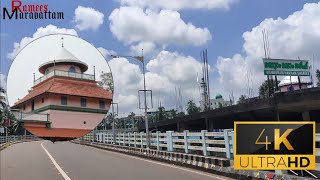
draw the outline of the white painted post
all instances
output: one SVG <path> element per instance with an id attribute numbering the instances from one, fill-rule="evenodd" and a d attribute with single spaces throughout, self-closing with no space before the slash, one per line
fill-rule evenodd
<path id="1" fill-rule="evenodd" d="M 142 149 L 143 147 L 143 132 L 140 132 L 141 146 Z"/>
<path id="2" fill-rule="evenodd" d="M 157 150 L 160 150 L 160 146 L 159 137 L 159 131 L 157 131 L 156 134 L 156 142 Z"/>
<path id="3" fill-rule="evenodd" d="M 117 133 L 118 145 L 121 145 L 121 133 L 119 132 Z"/>
<path id="4" fill-rule="evenodd" d="M 230 139 L 228 134 L 230 130 L 228 129 L 224 129 L 224 139 L 225 143 L 226 155 L 227 158 L 230 158 L 231 157 L 230 153 L 231 155 L 230 151 L 230 147 L 229 143 Z"/>
<path id="5" fill-rule="evenodd" d="M 131 147 L 131 134 L 132 133 L 128 132 L 128 146 Z"/>
<path id="6" fill-rule="evenodd" d="M 106 133 L 107 132 L 103 132 L 102 135 L 102 142 L 105 143 Z"/>
<path id="7" fill-rule="evenodd" d="M 173 131 L 169 131 L 165 132 L 167 133 L 167 151 L 172 152 L 173 150 L 173 146 L 172 135 Z"/>
<path id="8" fill-rule="evenodd" d="M 136 134 L 138 133 L 134 132 L 134 146 L 136 149 Z"/>
<path id="9" fill-rule="evenodd" d="M 231 143 L 230 152 L 232 148 L 233 150 L 234 148 L 234 132 L 235 131 L 231 130 Z M 233 157 L 234 152 L 233 152 L 231 157 L 229 158 L 233 158 L 234 156 Z"/>
<path id="10" fill-rule="evenodd" d="M 184 139 L 184 143 L 185 153 L 188 153 L 188 136 L 189 130 L 185 130 L 183 131 Z"/>
<path id="11" fill-rule="evenodd" d="M 125 133 L 123 133 L 123 146 L 126 146 L 125 137 Z"/>
<path id="12" fill-rule="evenodd" d="M 202 130 L 201 133 L 202 146 L 203 150 L 203 155 L 206 156 L 207 156 L 207 149 L 206 138 L 205 133 L 206 135 L 207 130 Z"/>

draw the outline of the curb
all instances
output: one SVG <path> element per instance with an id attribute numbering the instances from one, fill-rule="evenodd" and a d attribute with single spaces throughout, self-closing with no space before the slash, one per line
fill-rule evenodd
<path id="1" fill-rule="evenodd" d="M 302 177 L 285 174 L 283 175 L 278 175 L 271 172 L 265 171 L 252 171 L 234 170 L 233 167 L 230 167 L 230 160 L 225 158 L 209 157 L 182 153 L 161 151 L 150 149 L 149 150 L 145 149 L 130 147 L 115 145 L 108 144 L 96 142 L 88 142 L 76 140 L 73 140 L 72 143 L 89 146 L 105 150 L 121 153 L 154 160 L 191 168 L 215 174 L 233 178 L 238 179 L 252 179 L 256 180 L 265 179 L 290 180 L 306 180 L 311 178 Z"/>
<path id="2" fill-rule="evenodd" d="M 18 141 L 13 141 L 1 144 L 0 145 L 0 152 L 9 147 L 12 145 L 20 143 L 27 142 L 38 141 L 36 140 L 16 140 Z"/>

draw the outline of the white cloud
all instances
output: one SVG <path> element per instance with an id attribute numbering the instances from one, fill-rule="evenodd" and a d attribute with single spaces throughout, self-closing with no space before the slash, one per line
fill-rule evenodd
<path id="1" fill-rule="evenodd" d="M 75 24 L 76 22 L 76 28 L 81 31 L 86 30 L 96 30 L 103 24 L 104 20 L 104 14 L 92 8 L 88 7 L 78 6 L 75 10 L 74 15 L 75 13 L 74 20 Z"/>
<path id="2" fill-rule="evenodd" d="M 137 42 L 145 42 L 154 43 L 162 45 L 172 44 L 181 45 L 189 45 L 198 46 L 206 44 L 210 40 L 213 38 L 210 32 L 207 28 L 199 28 L 194 26 L 193 24 L 184 22 L 181 18 L 179 12 L 168 10 L 161 10 L 159 13 L 148 9 L 144 11 L 143 9 L 136 7 L 121 7 L 113 11 L 109 17 L 110 25 L 110 29 L 117 39 L 123 42 L 128 45 Z"/>
<path id="3" fill-rule="evenodd" d="M 196 81 L 196 75 L 201 72 L 201 63 L 197 61 L 192 57 L 181 54 L 175 52 L 161 51 L 154 59 L 150 60 L 146 67 L 147 71 L 146 76 L 146 83 L 147 89 L 153 90 L 153 102 L 154 108 L 157 108 L 158 101 L 161 100 L 163 105 L 168 109 L 175 107 L 175 87 L 181 87 L 184 103 L 193 98 L 197 103 L 200 95 L 199 94 L 198 84 Z M 143 89 L 143 76 L 141 66 L 136 64 L 130 63 L 126 58 L 117 58 L 109 61 L 109 62 L 113 75 L 115 86 L 114 102 L 119 102 L 119 112 L 138 112 L 137 106 L 138 100 L 138 90 Z"/>
<path id="4" fill-rule="evenodd" d="M 142 89 L 142 72 L 139 67 L 139 65 L 134 64 L 130 63 L 127 59 L 123 58 L 116 58 L 110 60 L 109 63 L 112 72 L 114 83 L 114 102 L 119 103 L 119 111 L 122 112 L 131 112 L 129 111 L 137 112 L 136 106 L 138 101 L 137 95 L 139 89 Z"/>
<path id="5" fill-rule="evenodd" d="M 230 5 L 231 5 L 237 1 L 238 0 L 117 0 L 122 4 L 120 5 L 136 6 L 144 8 L 159 9 L 181 10 L 184 9 L 209 9 L 207 10 L 216 9 L 229 9 Z"/>
<path id="6" fill-rule="evenodd" d="M 4 74 L 0 74 L 0 87 L 6 89 L 6 76 Z"/>
<path id="7" fill-rule="evenodd" d="M 149 72 L 147 73 L 146 78 L 146 84 L 149 89 L 152 89 L 155 95 L 154 98 L 156 100 L 161 99 L 163 105 L 167 108 L 175 108 L 176 100 L 175 87 L 181 87 L 181 91 L 183 99 L 184 106 L 188 100 L 194 100 L 194 102 L 198 103 L 200 96 L 199 89 L 199 85 L 197 81 L 197 73 L 201 75 L 202 69 L 202 64 L 192 57 L 177 53 L 178 52 L 161 51 L 157 56 L 148 63 L 146 67 Z"/>
<path id="8" fill-rule="evenodd" d="M 191 56 L 185 56 L 176 52 L 163 51 L 158 54 L 158 56 L 154 59 L 150 60 L 150 62 L 146 65 L 148 71 L 159 74 L 160 76 L 167 77 L 170 82 L 175 83 L 188 83 L 191 79 L 196 80 L 196 76 L 197 72 L 201 73 L 201 64 Z"/>
<path id="9" fill-rule="evenodd" d="M 100 48 L 97 48 L 102 54 L 106 59 L 110 59 L 110 55 L 116 55 L 117 53 L 116 52 L 112 50 L 108 50 L 102 47 L 98 47 Z"/>
<path id="10" fill-rule="evenodd" d="M 154 43 L 150 42 L 141 42 L 136 45 L 132 45 L 131 44 L 130 49 L 132 53 L 132 54 L 136 55 L 140 55 L 142 52 L 142 48 L 143 50 L 144 55 L 146 55 L 151 53 L 155 50 L 156 46 Z"/>
<path id="11" fill-rule="evenodd" d="M 14 46 L 14 48 L 12 52 L 7 55 L 8 58 L 13 60 L 15 57 L 19 52 L 19 51 L 32 41 L 38 38 L 46 35 L 60 33 L 64 34 L 68 34 L 76 36 L 78 36 L 77 32 L 73 29 L 60 28 L 51 24 L 45 27 L 41 27 L 37 29 L 37 31 L 31 36 L 33 37 L 26 37 L 22 38 L 20 42 L 15 42 L 13 46 Z"/>
<path id="12" fill-rule="evenodd" d="M 242 56 L 237 54 L 230 58 L 219 57 L 216 66 L 219 76 L 218 81 L 220 84 L 221 91 L 229 91 L 232 87 L 238 96 L 246 93 L 247 73 L 248 71 L 250 79 L 250 70 L 252 73 L 252 78 L 255 83 L 253 87 L 256 91 L 256 96 L 259 85 L 267 78 L 263 74 L 263 68 L 262 59 L 264 55 L 262 37 L 262 30 L 265 29 L 268 31 L 270 44 L 271 56 L 272 58 L 276 58 L 301 59 L 307 59 L 311 60 L 313 54 L 315 54 L 315 67 L 320 69 L 320 64 L 319 60 L 320 56 L 319 52 L 320 42 L 320 33 L 318 30 L 320 27 L 320 3 L 315 3 L 311 4 L 305 4 L 303 9 L 296 12 L 284 19 L 280 18 L 274 19 L 266 19 L 250 31 L 243 33 L 244 43 L 243 47 L 245 54 Z"/>

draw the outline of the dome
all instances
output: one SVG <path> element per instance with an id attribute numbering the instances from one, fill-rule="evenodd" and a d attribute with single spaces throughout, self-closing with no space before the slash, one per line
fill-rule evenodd
<path id="1" fill-rule="evenodd" d="M 298 76 L 291 76 L 291 80 L 290 81 L 290 76 L 286 76 L 280 81 L 279 85 L 280 87 L 291 84 L 297 84 L 299 83 Z M 300 82 L 303 84 L 308 84 L 310 82 L 309 77 L 300 77 Z"/>
<path id="2" fill-rule="evenodd" d="M 40 73 L 44 74 L 46 69 L 49 67 L 55 66 L 54 65 L 54 64 L 58 65 L 59 64 L 72 64 L 77 66 L 82 70 L 80 71 L 84 72 L 88 69 L 88 65 L 85 63 L 81 61 L 65 48 L 63 47 L 61 47 L 57 53 L 53 56 L 49 58 L 49 61 L 41 65 L 40 64 L 39 71 Z"/>
<path id="3" fill-rule="evenodd" d="M 222 95 L 221 94 L 217 94 L 215 98 L 216 99 L 223 99 Z"/>

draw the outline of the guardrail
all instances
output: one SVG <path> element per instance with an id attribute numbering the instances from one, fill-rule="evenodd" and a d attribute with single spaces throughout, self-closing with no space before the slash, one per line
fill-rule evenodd
<path id="1" fill-rule="evenodd" d="M 191 132 L 187 131 L 179 132 L 168 131 L 164 133 L 158 132 L 150 134 L 150 149 L 165 150 L 171 152 L 181 152 L 193 154 L 197 154 L 207 156 L 211 155 L 224 157 L 231 158 L 233 157 L 233 129 L 226 129 L 221 132 L 207 132 L 205 129 L 200 132 Z M 92 132 L 82 138 L 82 140 L 91 141 L 95 141 L 110 144 L 115 144 L 125 146 L 141 148 L 146 148 L 146 133 L 117 133 L 113 137 L 113 133 L 97 132 Z"/>
<path id="2" fill-rule="evenodd" d="M 34 81 L 34 85 L 36 85 L 54 76 L 68 77 L 75 78 L 79 79 L 90 80 L 94 81 L 95 80 L 95 76 L 90 74 L 78 73 L 66 71 L 56 70 L 54 70 L 43 76 Z"/>
<path id="3" fill-rule="evenodd" d="M 28 135 L 24 136 L 0 136 L 0 144 L 1 144 L 14 141 L 23 140 L 28 140 L 37 139 L 37 137 L 33 135 Z"/>

